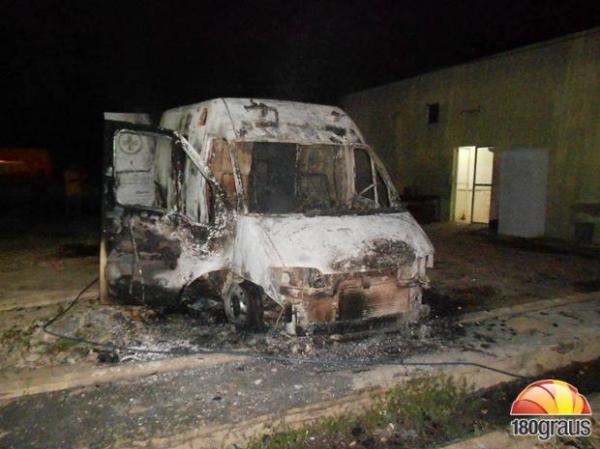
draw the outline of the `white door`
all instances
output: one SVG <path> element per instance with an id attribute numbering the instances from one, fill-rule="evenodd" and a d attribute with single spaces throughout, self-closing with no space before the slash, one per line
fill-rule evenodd
<path id="1" fill-rule="evenodd" d="M 500 168 L 500 183 L 499 226 L 498 230 L 500 234 L 524 237 L 539 237 L 544 235 L 545 226 L 546 197 L 548 169 L 548 150 L 511 150 L 502 153 Z"/>

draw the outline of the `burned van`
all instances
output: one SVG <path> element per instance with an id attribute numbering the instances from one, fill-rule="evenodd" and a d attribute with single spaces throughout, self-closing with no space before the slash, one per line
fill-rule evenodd
<path id="1" fill-rule="evenodd" d="M 280 320 L 291 334 L 320 327 L 329 328 L 397 318 L 414 321 L 425 310 L 421 303 L 422 288 L 427 285 L 426 267 L 432 267 L 434 250 L 425 233 L 401 203 L 382 162 L 367 144 L 353 121 L 337 107 L 283 101 L 222 98 L 165 111 L 158 127 L 126 121 L 106 120 L 103 219 L 100 277 L 102 301 L 123 304 L 143 304 L 153 307 L 177 305 L 190 300 L 188 291 L 200 291 L 195 301 L 219 298 L 229 320 L 241 328 L 254 329 L 262 325 L 264 303 L 272 301 L 281 307 Z"/>

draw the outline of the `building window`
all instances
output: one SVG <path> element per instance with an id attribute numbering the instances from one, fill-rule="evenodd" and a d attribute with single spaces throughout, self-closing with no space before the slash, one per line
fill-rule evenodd
<path id="1" fill-rule="evenodd" d="M 427 105 L 428 111 L 428 124 L 434 124 L 438 123 L 439 119 L 439 103 L 433 103 Z"/>

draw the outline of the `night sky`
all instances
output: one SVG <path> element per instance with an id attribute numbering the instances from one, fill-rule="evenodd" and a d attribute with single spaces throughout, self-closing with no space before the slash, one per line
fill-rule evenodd
<path id="1" fill-rule="evenodd" d="M 233 2 L 224 0 L 212 2 L 146 1 L 133 2 L 63 1 L 4 1 L 2 20 L 5 50 L 2 82 L 3 116 L 0 146 L 39 146 L 49 148 L 58 168 L 71 158 L 94 172 L 99 166 L 103 111 L 140 111 L 157 113 L 167 108 L 220 96 L 267 97 L 337 104 L 341 95 L 438 68 L 600 25 L 600 2 L 567 1 L 559 2 L 522 0 L 512 1 L 331 1 L 311 2 L 261 1 Z"/>

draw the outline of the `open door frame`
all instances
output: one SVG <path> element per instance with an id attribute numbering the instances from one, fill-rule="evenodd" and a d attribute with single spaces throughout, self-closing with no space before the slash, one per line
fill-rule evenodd
<path id="1" fill-rule="evenodd" d="M 461 146 L 455 147 L 453 153 L 453 159 L 450 183 L 451 187 L 451 191 L 449 217 L 451 221 L 459 221 L 456 216 L 456 210 L 458 189 L 457 184 L 457 177 L 459 166 L 459 153 L 461 148 L 474 148 L 474 158 L 471 189 L 470 208 L 470 218 L 468 223 L 475 224 L 488 224 L 486 223 L 473 221 L 475 202 L 475 195 L 476 187 L 489 187 L 492 191 L 494 187 L 494 177 L 496 174 L 496 170 L 493 170 L 492 179 L 490 183 L 477 183 L 477 163 L 479 150 L 487 149 L 493 153 L 494 161 L 495 166 L 496 155 L 493 150 L 494 147 L 490 146 L 462 145 Z M 491 198 L 490 201 L 490 217 L 491 219 L 492 209 Z M 493 192 L 489 195 L 492 196 Z"/>
<path id="2" fill-rule="evenodd" d="M 109 262 L 109 255 L 113 248 L 115 236 L 115 221 L 121 217 L 116 217 L 116 208 L 125 210 L 134 208 L 118 204 L 115 192 L 115 164 L 114 160 L 115 150 L 115 136 L 122 131 L 142 132 L 160 136 L 164 136 L 176 142 L 178 137 L 173 131 L 147 125 L 115 120 L 105 120 L 104 129 L 104 135 L 102 175 L 101 230 L 101 236 L 99 262 L 99 284 L 100 302 L 104 304 L 115 302 L 115 298 L 111 298 L 107 273 Z M 139 299 L 122 300 L 126 303 L 140 303 Z"/>

